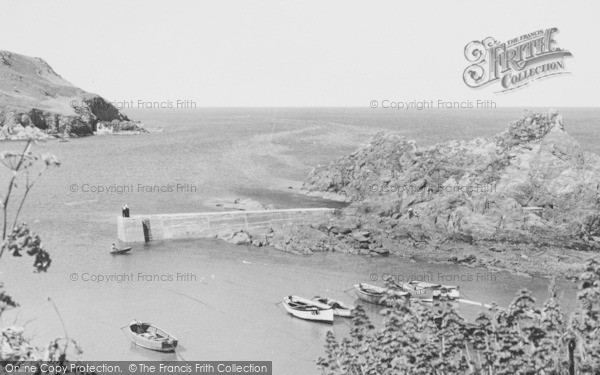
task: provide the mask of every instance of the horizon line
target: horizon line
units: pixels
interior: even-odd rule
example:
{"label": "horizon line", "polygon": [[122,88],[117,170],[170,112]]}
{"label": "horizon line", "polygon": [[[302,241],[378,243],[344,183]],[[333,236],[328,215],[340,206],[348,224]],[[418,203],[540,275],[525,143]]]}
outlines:
{"label": "horizon line", "polygon": [[462,110],[470,110],[474,111],[483,110],[514,109],[539,109],[543,107],[548,110],[557,109],[600,109],[600,106],[544,106],[499,106],[496,108],[441,108],[403,109],[399,110],[390,108],[372,108],[368,106],[323,106],[319,105],[311,106],[293,106],[288,106],[200,106],[193,108],[153,108],[133,107],[118,109],[121,110],[166,110],[164,111],[177,110],[214,109],[305,109],[320,108],[325,109],[329,108],[340,109],[367,109],[375,111],[400,112],[409,112],[429,110],[439,110],[443,111]]}

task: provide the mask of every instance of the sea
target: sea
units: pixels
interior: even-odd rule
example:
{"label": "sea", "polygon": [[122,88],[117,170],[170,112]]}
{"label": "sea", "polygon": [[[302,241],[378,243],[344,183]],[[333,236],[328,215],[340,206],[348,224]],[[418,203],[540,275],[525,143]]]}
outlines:
{"label": "sea", "polygon": [[[273,361],[274,374],[317,374],[316,358],[323,355],[326,333],[332,330],[339,339],[349,334],[349,320],[337,319],[333,325],[302,321],[287,314],[281,305],[282,297],[293,294],[308,297],[319,295],[340,299],[349,304],[363,304],[374,323],[381,324],[380,308],[358,301],[351,288],[360,281],[380,285],[383,275],[392,275],[399,280],[420,279],[460,285],[464,298],[507,306],[521,288],[529,288],[540,305],[548,295],[549,278],[525,276],[449,264],[433,264],[397,258],[370,257],[333,253],[299,256],[264,247],[237,246],[211,239],[134,244],[130,255],[112,256],[107,252],[116,241],[116,221],[125,202],[133,214],[178,213],[222,210],[218,205],[246,198],[279,208],[316,207],[340,207],[340,203],[299,194],[303,180],[315,165],[328,163],[355,150],[378,131],[395,131],[425,146],[449,140],[491,136],[507,129],[508,122],[519,119],[527,110],[548,110],[531,108],[402,111],[361,108],[201,108],[187,110],[126,110],[130,118],[142,121],[150,128],[163,130],[140,135],[105,135],[41,142],[33,147],[34,154],[54,154],[61,162],[60,167],[45,169],[29,194],[19,221],[25,221],[42,239],[53,260],[47,273],[32,273],[32,258],[4,255],[0,264],[0,277],[5,289],[21,306],[2,313],[2,326],[25,325],[25,333],[38,347],[45,347],[53,338],[68,336],[80,344],[83,360],[226,360]],[[587,151],[600,153],[600,108],[559,108],[566,129]],[[121,330],[134,319],[151,322],[178,337],[180,346],[175,354],[163,354],[136,347]],[[575,304],[575,284],[559,279],[561,301],[566,307]],[[25,179],[13,191],[9,211],[13,214],[25,187]],[[2,151],[18,151],[25,145],[21,141],[1,142]],[[482,308],[459,306],[460,313],[473,320]],[[0,191],[4,196],[10,172],[1,173]]]}

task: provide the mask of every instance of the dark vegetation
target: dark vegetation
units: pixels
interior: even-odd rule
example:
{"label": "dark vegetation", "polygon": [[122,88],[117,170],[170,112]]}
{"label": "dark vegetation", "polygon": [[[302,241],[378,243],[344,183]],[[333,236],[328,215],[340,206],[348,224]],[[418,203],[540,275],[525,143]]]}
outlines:
{"label": "dark vegetation", "polygon": [[[30,191],[39,179],[48,168],[60,166],[60,162],[52,155],[37,155],[32,150],[38,139],[39,132],[30,127],[28,137],[21,152],[4,152],[0,154],[0,162],[9,170],[7,187],[0,197],[0,202],[2,209],[2,242],[0,250],[0,259],[4,254],[9,254],[15,257],[29,256],[33,258],[33,266],[34,272],[46,272],[51,264],[51,259],[49,254],[45,249],[41,239],[25,222],[19,222],[21,212]],[[24,327],[16,325],[8,326],[3,325],[0,331],[0,374],[8,372],[4,369],[7,364],[18,365],[24,362],[36,362],[43,361],[65,366],[81,354],[81,350],[75,341],[67,336],[66,329],[64,337],[60,337],[53,340],[44,348],[40,349],[33,346],[29,338],[25,336]],[[20,306],[5,290],[0,283],[0,318],[5,311]],[[53,304],[62,323],[57,307],[48,296],[48,302]]]}
{"label": "dark vegetation", "polygon": [[383,310],[384,319],[383,328],[376,328],[370,321],[361,307],[357,307],[356,316],[352,321],[350,336],[338,342],[331,331],[327,336],[325,357],[318,360],[318,365],[323,374],[332,375],[463,374],[493,375],[512,374],[600,374],[600,263],[592,259],[579,277],[578,305],[568,318],[562,313],[554,287],[550,287],[550,294],[540,310],[535,307],[535,301],[527,290],[520,291],[508,309],[495,309],[489,313],[481,313],[474,323],[468,323],[457,312],[452,301],[437,301],[432,306],[409,301],[397,301],[394,306]]}

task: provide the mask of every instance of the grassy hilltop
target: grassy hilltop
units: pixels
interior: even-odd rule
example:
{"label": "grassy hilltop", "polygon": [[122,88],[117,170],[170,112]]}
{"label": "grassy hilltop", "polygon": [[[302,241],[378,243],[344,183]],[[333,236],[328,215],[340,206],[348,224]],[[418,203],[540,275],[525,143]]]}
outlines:
{"label": "grassy hilltop", "polygon": [[90,135],[99,130],[116,130],[143,131],[142,124],[131,121],[113,105],[98,95],[90,93],[74,86],[59,75],[41,58],[25,56],[6,51],[0,51],[0,138],[5,139],[23,138],[22,133],[25,128],[33,127],[49,135],[64,134],[75,136]]}

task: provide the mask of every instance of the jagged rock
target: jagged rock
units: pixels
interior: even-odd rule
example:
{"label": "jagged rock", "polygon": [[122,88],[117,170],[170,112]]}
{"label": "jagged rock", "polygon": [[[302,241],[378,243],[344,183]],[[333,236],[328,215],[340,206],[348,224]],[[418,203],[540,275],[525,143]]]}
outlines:
{"label": "jagged rock", "polygon": [[230,243],[237,245],[242,245],[251,244],[252,242],[252,238],[249,233],[248,233],[244,231],[239,231],[235,233],[234,233],[232,237],[227,240]]}
{"label": "jagged rock", "polygon": [[330,228],[330,232],[334,234],[344,234],[342,235],[348,234],[352,232],[352,229],[347,227],[339,227],[335,226]]}
{"label": "jagged rock", "polygon": [[217,206],[221,207],[225,209],[231,210],[252,211],[265,210],[266,208],[260,203],[251,199],[241,199],[237,198],[232,203],[231,201],[218,203]]}
{"label": "jagged rock", "polygon": [[317,227],[315,228],[323,232],[328,233],[332,228],[333,227],[324,223],[320,223],[315,226],[311,224],[312,227]]}
{"label": "jagged rock", "polygon": [[98,121],[96,125],[96,129],[95,134],[109,134],[126,132],[129,133],[144,133],[149,132],[137,122],[130,121],[126,120],[113,120],[111,121]]}
{"label": "jagged rock", "polygon": [[354,233],[353,231],[353,236],[366,237],[370,237],[371,235],[371,233],[367,231],[355,231]]}
{"label": "jagged rock", "polygon": [[555,110],[547,113],[528,113],[521,119],[510,124],[507,131],[490,138],[478,138],[467,141],[451,141],[428,147],[419,147],[394,132],[380,132],[359,150],[328,165],[317,166],[306,179],[302,190],[313,195],[333,193],[353,197],[351,204],[343,210],[337,221],[342,222],[350,218],[358,219],[362,224],[384,229],[393,227],[384,220],[392,217],[399,232],[390,232],[389,236],[399,239],[409,239],[417,243],[429,241],[421,233],[437,236],[436,232],[449,240],[471,244],[482,241],[559,245],[564,244],[578,248],[591,247],[591,236],[600,236],[600,156],[582,150],[581,146],[565,132],[563,119]]}
{"label": "jagged rock", "polygon": [[364,236],[357,235],[353,235],[354,240],[355,240],[362,243],[367,242],[369,242],[369,238],[368,238]]}
{"label": "jagged rock", "polygon": [[370,249],[370,252],[373,253],[380,255],[389,255],[390,253],[391,252],[387,249],[383,248],[373,248],[375,249]]}
{"label": "jagged rock", "polygon": [[475,262],[476,262],[477,259],[475,255],[472,254],[461,257],[454,257],[450,260],[456,263],[471,264]]}
{"label": "jagged rock", "polygon": [[461,242],[465,242],[471,244],[473,243],[473,235],[457,232],[450,234],[449,238],[455,241]]}
{"label": "jagged rock", "polygon": [[231,229],[226,229],[213,236],[215,238],[221,239],[230,243],[237,245],[248,244],[252,244],[253,240],[251,234],[243,230],[236,231]]}

